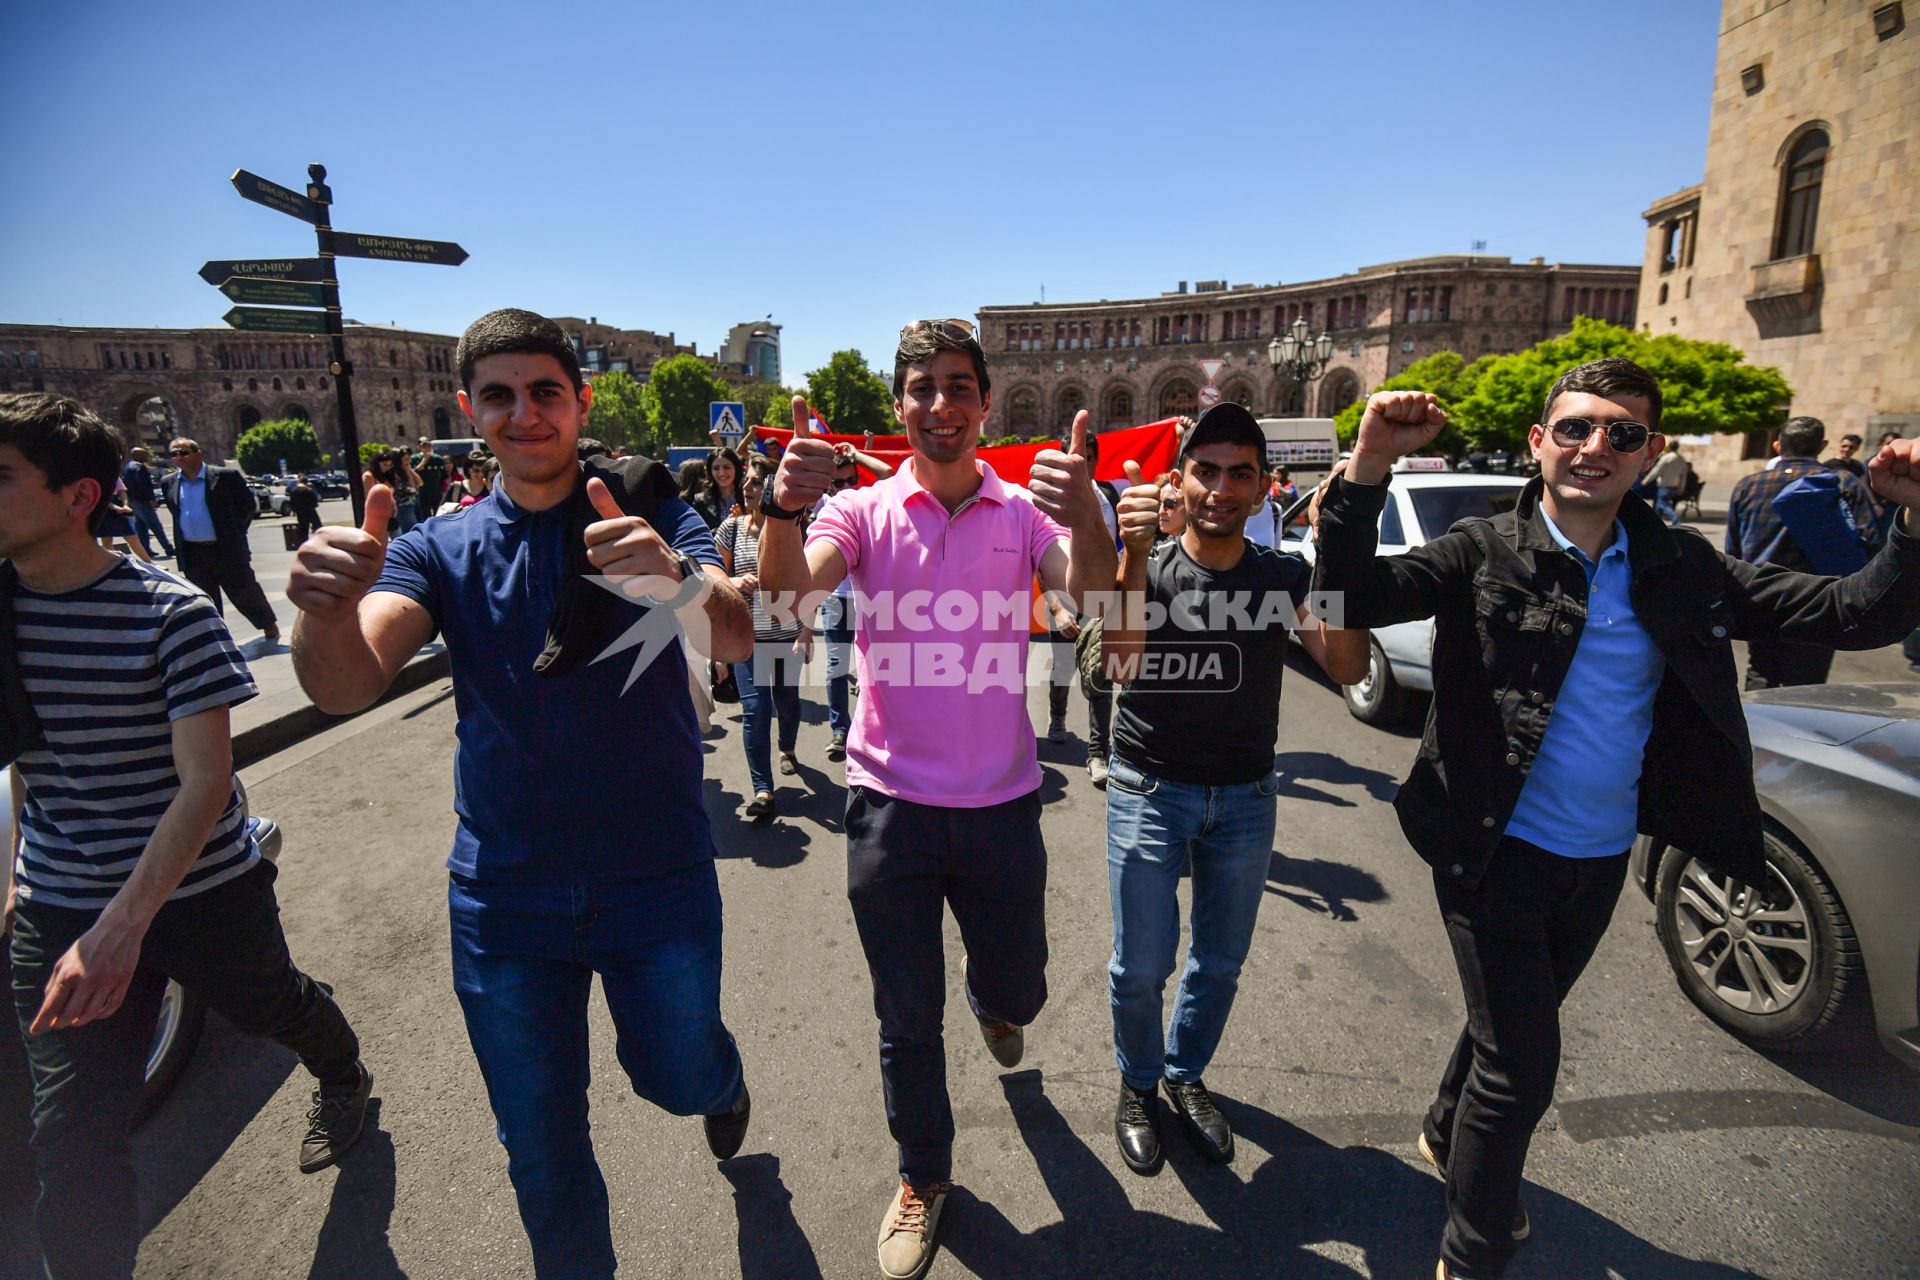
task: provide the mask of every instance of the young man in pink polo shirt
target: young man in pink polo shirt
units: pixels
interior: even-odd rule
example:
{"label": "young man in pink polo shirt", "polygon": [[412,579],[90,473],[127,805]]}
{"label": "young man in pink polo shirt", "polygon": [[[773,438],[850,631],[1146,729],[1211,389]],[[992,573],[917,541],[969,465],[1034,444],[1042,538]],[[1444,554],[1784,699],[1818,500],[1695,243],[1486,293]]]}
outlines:
{"label": "young man in pink polo shirt", "polygon": [[[760,567],[762,587],[800,609],[850,575],[860,604],[856,659],[861,695],[847,748],[849,896],[874,985],[887,1116],[899,1150],[900,1181],[881,1225],[878,1261],[889,1280],[917,1277],[927,1269],[950,1176],[954,1123],[945,1083],[942,903],[950,904],[967,948],[965,996],[997,1061],[1012,1068],[1023,1053],[1023,1031],[1046,1001],[1045,850],[1040,831],[1039,769],[1025,700],[1031,579],[1076,601],[1115,582],[1117,558],[1084,457],[1052,450],[1038,455],[1027,490],[1010,485],[975,458],[991,395],[986,363],[970,322],[918,321],[903,329],[895,361],[894,405],[914,454],[894,476],[830,503],[802,539],[793,518],[827,490],[833,471],[832,445],[810,438],[805,402],[794,399],[796,430],[766,498]],[[1084,440],[1086,413],[1074,422],[1073,443]]]}

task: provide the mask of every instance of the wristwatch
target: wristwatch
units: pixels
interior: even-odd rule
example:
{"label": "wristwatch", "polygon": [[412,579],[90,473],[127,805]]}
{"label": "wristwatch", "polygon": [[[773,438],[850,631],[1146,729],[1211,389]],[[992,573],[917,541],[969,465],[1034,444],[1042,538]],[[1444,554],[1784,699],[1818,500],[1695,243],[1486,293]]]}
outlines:
{"label": "wristwatch", "polygon": [[683,552],[675,551],[674,560],[682,575],[681,580],[683,584],[698,579],[702,573],[700,566],[692,557]]}
{"label": "wristwatch", "polygon": [[789,521],[798,520],[804,513],[804,509],[791,510],[780,507],[773,501],[771,484],[763,492],[760,505],[761,513],[768,518]]}

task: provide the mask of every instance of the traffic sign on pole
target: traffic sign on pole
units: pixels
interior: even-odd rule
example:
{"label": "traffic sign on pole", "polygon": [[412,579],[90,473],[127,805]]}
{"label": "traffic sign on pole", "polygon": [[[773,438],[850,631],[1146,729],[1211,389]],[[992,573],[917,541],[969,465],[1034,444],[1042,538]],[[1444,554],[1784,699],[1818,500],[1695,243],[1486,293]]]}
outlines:
{"label": "traffic sign on pole", "polygon": [[308,197],[243,169],[236,169],[230,180],[237,191],[246,199],[316,225],[321,221],[320,206]]}
{"label": "traffic sign on pole", "polygon": [[215,260],[204,263],[198,274],[208,283],[218,287],[231,278],[288,280],[318,283],[330,278],[330,267],[327,261],[317,257],[256,260]]}
{"label": "traffic sign on pole", "polygon": [[458,266],[468,258],[468,253],[458,243],[410,238],[377,236],[336,230],[333,234],[333,252],[340,256],[454,266]]}
{"label": "traffic sign on pole", "polygon": [[739,438],[745,435],[746,408],[743,402],[710,402],[710,431],[724,438]]}
{"label": "traffic sign on pole", "polygon": [[245,277],[229,277],[219,290],[234,302],[287,306],[324,307],[324,289],[321,284]]}
{"label": "traffic sign on pole", "polygon": [[320,335],[328,332],[327,316],[325,312],[256,307],[234,307],[222,318],[233,328],[245,331]]}
{"label": "traffic sign on pole", "polygon": [[1221,399],[1221,393],[1219,388],[1210,383],[1198,390],[1198,404],[1204,410],[1219,404]]}
{"label": "traffic sign on pole", "polygon": [[1203,359],[1198,362],[1204,374],[1207,383],[1212,384],[1216,382],[1218,373],[1225,365],[1225,361],[1217,358]]}

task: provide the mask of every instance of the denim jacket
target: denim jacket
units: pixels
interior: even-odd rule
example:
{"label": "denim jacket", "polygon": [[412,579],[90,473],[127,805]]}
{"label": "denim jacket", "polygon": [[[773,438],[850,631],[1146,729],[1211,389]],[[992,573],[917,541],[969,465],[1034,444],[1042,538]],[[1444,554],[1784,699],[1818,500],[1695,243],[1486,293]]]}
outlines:
{"label": "denim jacket", "polygon": [[[1314,590],[1344,592],[1345,626],[1374,628],[1432,616],[1434,694],[1418,757],[1394,804],[1411,846],[1441,874],[1477,884],[1508,822],[1540,745],[1585,624],[1587,579],[1578,561],[1551,538],[1540,511],[1542,483],[1537,477],[1522,490],[1513,512],[1462,520],[1445,534],[1403,555],[1376,557],[1376,529],[1388,487],[1334,480],[1321,508]],[[1899,530],[1867,566],[1847,578],[1823,577],[1726,557],[1694,530],[1668,527],[1643,500],[1628,494],[1618,514],[1629,539],[1630,591],[1637,616],[1666,662],[1643,760],[1638,799],[1638,829],[1753,884],[1764,880],[1761,812],[1754,789],[1751,747],[1730,642],[1762,635],[1862,651],[1897,643],[1920,623],[1920,538]]]}

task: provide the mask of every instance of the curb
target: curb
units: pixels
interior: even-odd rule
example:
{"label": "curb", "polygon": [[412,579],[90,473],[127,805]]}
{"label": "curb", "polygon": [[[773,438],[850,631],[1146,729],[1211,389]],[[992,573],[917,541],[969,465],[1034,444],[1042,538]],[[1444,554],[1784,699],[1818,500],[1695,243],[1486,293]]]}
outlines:
{"label": "curb", "polygon": [[444,651],[416,658],[401,669],[385,694],[367,708],[349,715],[331,715],[309,704],[243,731],[233,737],[233,769],[240,770],[335,725],[342,724],[393,699],[446,676],[450,669],[449,655]]}

